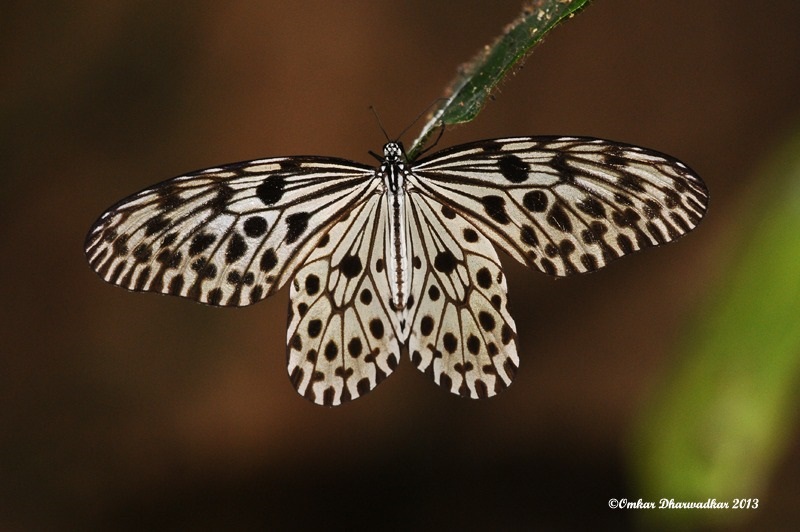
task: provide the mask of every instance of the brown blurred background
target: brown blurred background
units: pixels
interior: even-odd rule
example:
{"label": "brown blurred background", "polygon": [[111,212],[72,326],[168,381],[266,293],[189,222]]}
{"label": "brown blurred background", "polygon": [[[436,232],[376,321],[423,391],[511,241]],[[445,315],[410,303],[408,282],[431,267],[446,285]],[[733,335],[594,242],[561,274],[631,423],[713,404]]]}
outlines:
{"label": "brown blurred background", "polygon": [[[102,282],[86,265],[82,249],[85,232],[104,208],[147,185],[196,168],[266,156],[300,154],[332,155],[367,162],[385,140],[367,106],[375,104],[390,135],[401,131],[440,94],[459,65],[496,36],[520,11],[518,1],[415,2],[9,2],[0,21],[0,177],[3,256],[0,266],[0,529],[63,528],[194,528],[333,525],[400,529],[423,528],[635,527],[634,513],[607,509],[609,497],[637,499],[625,460],[631,423],[670,366],[674,339],[692,318],[737,238],[737,221],[748,209],[748,192],[768,185],[751,179],[754,168],[800,119],[800,4],[794,0],[678,2],[599,1],[551,34],[475,122],[446,133],[440,146],[489,137],[534,134],[591,135],[639,144],[680,157],[704,177],[712,194],[710,213],[697,231],[678,243],[623,260],[596,274],[556,281],[507,261],[511,309],[520,330],[521,368],[512,388],[495,399],[475,403],[443,392],[404,360],[396,375],[366,397],[336,410],[313,406],[294,392],[285,369],[286,291],[251,308],[219,310],[168,297],[127,293]],[[741,495],[761,498],[762,506],[740,529],[800,521],[800,448],[793,444],[763,493]]]}

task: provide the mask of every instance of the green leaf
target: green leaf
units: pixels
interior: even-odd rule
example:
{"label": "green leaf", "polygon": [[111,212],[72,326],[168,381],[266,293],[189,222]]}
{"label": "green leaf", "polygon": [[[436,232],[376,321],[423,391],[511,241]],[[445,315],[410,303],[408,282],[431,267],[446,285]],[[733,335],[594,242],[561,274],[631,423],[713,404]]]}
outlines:
{"label": "green leaf", "polygon": [[587,4],[589,0],[539,0],[528,5],[519,16],[492,45],[487,47],[468,63],[461,67],[459,74],[446,91],[448,95],[431,115],[408,152],[410,159],[414,159],[434,130],[439,126],[465,123],[474,119],[483,107],[493,91],[514,66],[525,58],[533,46],[543,38],[545,34],[565,18],[570,17]]}
{"label": "green leaf", "polygon": [[[637,497],[649,497],[656,502],[663,497],[680,501],[725,501],[732,504],[734,498],[760,498],[760,506],[768,505],[766,483],[796,431],[798,390],[800,371],[800,154],[800,135],[793,139],[760,174],[762,186],[751,190],[751,196],[741,200],[748,214],[740,223],[741,247],[722,274],[706,308],[696,314],[691,332],[684,340],[677,366],[661,391],[643,412],[634,439],[634,471],[639,484]],[[654,510],[640,515],[650,525],[669,528],[736,522],[752,517],[753,510]]]}

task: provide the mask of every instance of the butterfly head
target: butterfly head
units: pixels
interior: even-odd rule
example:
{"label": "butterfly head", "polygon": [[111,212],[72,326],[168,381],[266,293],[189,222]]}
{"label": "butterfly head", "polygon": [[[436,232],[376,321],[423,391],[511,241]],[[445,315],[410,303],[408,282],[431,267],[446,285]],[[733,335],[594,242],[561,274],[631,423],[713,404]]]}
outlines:
{"label": "butterfly head", "polygon": [[402,144],[399,142],[389,142],[384,145],[383,152],[385,162],[390,163],[405,162],[405,153]]}

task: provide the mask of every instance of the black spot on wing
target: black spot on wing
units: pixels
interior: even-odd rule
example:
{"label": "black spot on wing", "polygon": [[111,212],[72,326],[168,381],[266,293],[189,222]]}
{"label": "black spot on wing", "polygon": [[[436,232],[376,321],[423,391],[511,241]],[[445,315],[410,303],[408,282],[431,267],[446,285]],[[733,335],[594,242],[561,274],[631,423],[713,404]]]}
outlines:
{"label": "black spot on wing", "polygon": [[310,214],[306,212],[298,212],[290,215],[286,217],[287,230],[286,237],[286,243],[291,244],[297,241],[303,234],[307,230]]}
{"label": "black spot on wing", "polygon": [[321,333],[322,327],[322,321],[318,319],[314,319],[309,321],[307,329],[308,335],[312,338],[316,338]]}
{"label": "black spot on wing", "polygon": [[529,176],[530,165],[516,155],[510,154],[502,157],[498,160],[498,164],[500,172],[507,180],[513,183],[521,183],[527,180]]}
{"label": "black spot on wing", "polygon": [[220,304],[223,294],[222,290],[219,288],[214,288],[209,291],[207,298],[207,302],[211,305],[215,306]]}
{"label": "black spot on wing", "polygon": [[217,272],[217,268],[215,264],[207,261],[207,258],[201,257],[192,262],[191,266],[192,270],[198,273],[198,278],[201,279],[206,279],[204,278],[212,279],[216,276]]}
{"label": "black spot on wing", "polygon": [[303,350],[302,349],[302,339],[299,334],[294,334],[291,341],[291,346],[294,350],[299,351]]}
{"label": "black spot on wing", "polygon": [[434,326],[434,321],[432,317],[427,315],[421,319],[420,324],[420,331],[424,336],[428,336],[432,333]]}
{"label": "black spot on wing", "polygon": [[669,209],[673,209],[677,208],[680,203],[680,195],[676,192],[672,190],[668,190],[664,192],[664,202],[665,206]]}
{"label": "black spot on wing", "polygon": [[641,179],[626,173],[620,175],[618,179],[618,183],[621,187],[634,192],[645,192],[645,190],[641,183]]}
{"label": "black spot on wing", "polygon": [[542,258],[540,262],[542,271],[550,275],[556,275],[557,271],[553,262],[546,258]]}
{"label": "black spot on wing", "polygon": [[591,197],[587,197],[581,201],[576,203],[576,207],[583,212],[594,218],[600,219],[606,217],[605,207],[596,199]]}
{"label": "black spot on wing", "polygon": [[652,198],[645,199],[644,212],[647,218],[651,219],[655,218],[659,216],[662,209],[661,204]]}
{"label": "black spot on wing", "polygon": [[437,301],[441,295],[440,292],[439,288],[435,285],[431,285],[428,290],[428,295],[432,301]]}
{"label": "black spot on wing", "polygon": [[583,267],[587,271],[594,271],[598,269],[598,264],[597,260],[595,256],[587,253],[588,254],[583,254],[580,258],[581,263]]}
{"label": "black spot on wing", "polygon": [[612,219],[618,226],[625,227],[632,227],[632,228],[637,226],[637,222],[641,219],[640,215],[631,208],[628,208],[623,211],[615,211],[612,215]]}
{"label": "black spot on wing", "polygon": [[227,185],[222,184],[217,187],[216,194],[213,199],[210,200],[208,205],[214,212],[218,213],[226,210],[235,193],[234,189]]}
{"label": "black spot on wing", "polygon": [[510,219],[505,209],[505,201],[502,197],[494,195],[488,195],[481,198],[481,202],[487,215],[500,224],[505,225],[510,223]]}
{"label": "black spot on wing", "polygon": [[287,158],[279,162],[279,164],[282,170],[289,172],[295,172],[302,168],[302,163],[295,158]]}
{"label": "black spot on wing", "polygon": [[623,254],[631,254],[634,250],[633,243],[627,235],[623,234],[619,234],[617,237],[617,243],[619,247]]}
{"label": "black spot on wing", "polygon": [[549,200],[546,194],[540,190],[534,190],[526,193],[523,197],[523,206],[531,212],[544,212],[547,208]]}
{"label": "black spot on wing", "polygon": [[164,249],[157,255],[156,259],[159,263],[163,264],[165,268],[169,269],[173,269],[177,268],[181,263],[183,258],[182,253],[178,251],[174,251],[174,252],[169,249]]}
{"label": "black spot on wing", "polygon": [[362,378],[357,382],[356,387],[359,396],[362,396],[369,392],[372,388],[370,382],[368,378]]}
{"label": "black spot on wing", "polygon": [[482,142],[480,147],[483,152],[488,153],[497,153],[501,150],[504,145],[504,143],[493,140],[487,140]]}
{"label": "black spot on wing", "polygon": [[329,340],[325,347],[324,352],[324,356],[328,361],[332,361],[337,358],[338,352],[338,348],[336,344],[333,340]]}
{"label": "black spot on wing", "polygon": [[179,274],[173,277],[170,282],[169,289],[169,293],[172,295],[180,295],[182,289],[184,284],[184,277]]}
{"label": "black spot on wing", "polygon": [[262,216],[253,216],[245,220],[243,226],[244,232],[248,237],[255,238],[262,236],[267,232],[267,222]]}
{"label": "black spot on wing", "polygon": [[167,227],[168,227],[171,222],[169,218],[162,217],[164,216],[160,214],[152,218],[145,224],[145,236],[151,236],[160,232]]}
{"label": "black spot on wing", "polygon": [[150,278],[151,269],[148,265],[147,267],[143,268],[140,273],[136,281],[135,290],[140,291],[144,290],[144,286]]}
{"label": "black spot on wing", "polygon": [[340,269],[342,273],[346,278],[351,279],[359,275],[363,269],[363,267],[360,258],[356,255],[347,255],[341,260]]}
{"label": "black spot on wing", "polygon": [[573,168],[569,166],[567,158],[563,152],[559,152],[550,160],[550,165],[558,174],[559,179],[563,182],[569,184],[574,183],[575,177]]}
{"label": "black spot on wing", "polygon": [[208,249],[216,240],[216,236],[210,233],[199,233],[193,237],[188,252],[191,257],[197,255]]}
{"label": "black spot on wing", "polygon": [[576,250],[575,246],[571,241],[567,239],[563,239],[559,244],[559,254],[563,257],[567,257],[572,254]]}
{"label": "black spot on wing", "polygon": [[609,148],[604,157],[604,163],[610,166],[621,167],[627,166],[629,160],[624,157],[623,152],[618,146]]}
{"label": "black spot on wing", "polygon": [[492,284],[492,276],[487,268],[483,267],[476,272],[476,280],[478,284],[481,288],[488,289]]}
{"label": "black spot on wing", "polygon": [[453,254],[449,250],[445,250],[438,253],[434,261],[434,266],[436,270],[448,275],[454,271],[457,265],[457,261]]}
{"label": "black spot on wing", "polygon": [[480,350],[480,341],[475,335],[471,334],[470,335],[467,340],[466,345],[469,352],[473,355],[479,354]]}
{"label": "black spot on wing", "polygon": [[225,260],[229,265],[244,256],[248,248],[243,237],[237,233],[233,233],[228,241],[228,245],[225,256]]}
{"label": "black spot on wing", "polygon": [[470,228],[466,228],[463,231],[464,240],[470,243],[474,243],[478,241],[478,235],[476,231]]}
{"label": "black spot on wing", "polygon": [[144,244],[139,244],[134,250],[132,254],[134,258],[137,262],[147,262],[151,258],[152,254],[152,249],[148,246]]}
{"label": "black spot on wing", "polygon": [[250,302],[253,303],[262,299],[263,295],[263,290],[261,286],[256,286],[251,290],[250,295]]}
{"label": "black spot on wing", "polygon": [[633,202],[630,197],[620,193],[616,193],[614,196],[614,200],[621,205],[628,206],[632,206]]}
{"label": "black spot on wing", "polygon": [[348,353],[351,357],[356,358],[360,356],[363,350],[363,346],[361,340],[357,337],[353,337],[348,343],[347,347]]}
{"label": "black spot on wing", "polygon": [[359,296],[360,300],[363,304],[368,305],[371,303],[373,298],[372,293],[370,290],[365,288],[366,289],[363,289]]}
{"label": "black spot on wing", "polygon": [[570,219],[565,210],[559,204],[555,204],[550,210],[547,216],[548,223],[553,227],[563,232],[568,233],[572,231],[572,224]]}
{"label": "black spot on wing", "polygon": [[318,276],[313,274],[309,274],[305,280],[305,289],[307,294],[312,296],[318,293],[320,289],[320,280]]}
{"label": "black spot on wing", "polygon": [[456,351],[458,344],[456,337],[450,331],[444,334],[442,339],[444,348],[448,353],[452,354]]}
{"label": "black spot on wing", "polygon": [[520,239],[526,244],[530,246],[538,246],[539,244],[535,229],[529,225],[523,224],[520,229]]}
{"label": "black spot on wing", "polygon": [[277,256],[273,248],[268,248],[263,254],[260,261],[260,269],[264,272],[268,272],[272,270],[277,264],[278,260]]}
{"label": "black spot on wing", "polygon": [[369,326],[370,331],[373,337],[377,339],[381,339],[384,334],[384,326],[382,320],[375,318],[370,321]]}
{"label": "black spot on wing", "polygon": [[501,340],[504,345],[508,345],[513,338],[514,334],[513,330],[507,325],[509,324],[504,323],[501,328]]}
{"label": "black spot on wing", "polygon": [[165,211],[170,211],[176,209],[183,203],[183,199],[180,195],[180,188],[174,185],[170,185],[164,187],[158,191],[159,199],[159,207]]}
{"label": "black spot on wing", "polygon": [[496,324],[494,317],[489,313],[485,311],[480,311],[478,315],[478,320],[482,328],[486,331],[491,331],[495,328]]}
{"label": "black spot on wing", "polygon": [[283,196],[286,183],[284,177],[278,174],[267,177],[256,189],[256,196],[266,205],[270,206],[276,204]]}

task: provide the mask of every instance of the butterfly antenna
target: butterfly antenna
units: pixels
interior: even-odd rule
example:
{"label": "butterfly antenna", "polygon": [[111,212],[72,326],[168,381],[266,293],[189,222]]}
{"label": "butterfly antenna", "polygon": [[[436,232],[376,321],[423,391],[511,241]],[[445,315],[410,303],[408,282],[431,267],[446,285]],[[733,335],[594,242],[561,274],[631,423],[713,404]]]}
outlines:
{"label": "butterfly antenna", "polygon": [[370,105],[369,108],[370,110],[373,114],[379,127],[383,133],[385,137],[387,142],[391,142],[391,141],[384,127],[376,110],[374,106]]}
{"label": "butterfly antenna", "polygon": [[398,138],[402,138],[403,135],[415,124],[424,116],[430,113],[431,109],[443,101],[445,101],[448,99],[440,97],[436,99],[419,114],[400,134]]}
{"label": "butterfly antenna", "polygon": [[435,141],[416,155],[415,160],[417,160],[435,147],[441,139],[445,131],[445,127],[443,123],[438,126],[439,132],[437,136]]}

